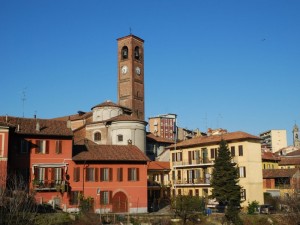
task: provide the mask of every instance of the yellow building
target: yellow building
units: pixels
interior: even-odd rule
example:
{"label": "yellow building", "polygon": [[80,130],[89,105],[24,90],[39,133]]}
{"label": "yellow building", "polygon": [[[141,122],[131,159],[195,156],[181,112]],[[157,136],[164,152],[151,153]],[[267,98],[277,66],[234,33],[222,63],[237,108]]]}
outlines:
{"label": "yellow building", "polygon": [[262,151],[262,159],[263,169],[276,169],[280,168],[278,166],[279,160],[280,162],[280,157],[269,151]]}
{"label": "yellow building", "polygon": [[206,197],[210,195],[212,188],[210,184],[210,180],[220,141],[223,139],[227,141],[233,160],[237,165],[239,169],[239,173],[240,177],[239,182],[242,188],[241,196],[243,201],[242,206],[246,206],[250,202],[255,200],[262,204],[263,204],[263,185],[262,170],[261,149],[260,138],[256,136],[243,132],[237,131],[239,132],[225,133],[221,133],[217,135],[205,136],[196,137],[176,144],[170,147],[170,162],[172,177],[172,194],[192,195]]}

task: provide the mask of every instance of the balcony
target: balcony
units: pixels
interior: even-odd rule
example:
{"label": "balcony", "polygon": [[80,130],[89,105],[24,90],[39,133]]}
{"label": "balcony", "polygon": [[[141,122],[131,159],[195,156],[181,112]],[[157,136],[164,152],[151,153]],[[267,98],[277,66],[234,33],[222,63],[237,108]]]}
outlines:
{"label": "balcony", "polygon": [[36,191],[64,191],[66,186],[66,181],[64,180],[33,180],[32,185],[33,183],[33,189]]}
{"label": "balcony", "polygon": [[210,160],[206,157],[207,158],[201,158],[193,160],[187,160],[172,162],[173,166],[173,168],[187,168],[202,167],[206,167],[213,166],[214,164],[214,160]]}
{"label": "balcony", "polygon": [[208,178],[194,178],[196,179],[182,180],[184,179],[174,181],[173,184],[174,187],[193,187],[191,186],[196,187],[194,186],[202,187],[206,187],[210,186],[210,179]]}

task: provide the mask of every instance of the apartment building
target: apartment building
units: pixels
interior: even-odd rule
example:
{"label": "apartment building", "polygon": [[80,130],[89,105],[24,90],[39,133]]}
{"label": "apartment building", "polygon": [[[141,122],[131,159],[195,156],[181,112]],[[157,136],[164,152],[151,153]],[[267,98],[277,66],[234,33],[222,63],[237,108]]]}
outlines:
{"label": "apartment building", "polygon": [[243,189],[241,194],[243,202],[241,206],[246,206],[250,202],[255,200],[261,203],[264,203],[263,194],[262,163],[261,156],[261,146],[259,137],[243,132],[237,131],[239,132],[226,133],[222,133],[218,135],[204,136],[196,137],[192,139],[184,141],[170,147],[170,151],[171,157],[170,162],[172,177],[172,194],[195,195],[197,196],[208,197],[211,193],[212,188],[210,183],[214,162],[217,156],[220,141],[223,139],[227,141],[233,160],[237,165],[239,169],[239,183]]}
{"label": "apartment building", "polygon": [[149,131],[155,135],[156,136],[161,137],[166,139],[175,140],[175,133],[177,132],[176,129],[177,129],[176,122],[177,115],[175,114],[166,114],[162,115],[159,115],[154,117],[150,117],[148,121]]}
{"label": "apartment building", "polygon": [[263,147],[270,149],[272,153],[276,152],[282,148],[286,147],[287,145],[287,135],[286,130],[270,130],[263,132],[259,135],[262,140],[261,143]]}

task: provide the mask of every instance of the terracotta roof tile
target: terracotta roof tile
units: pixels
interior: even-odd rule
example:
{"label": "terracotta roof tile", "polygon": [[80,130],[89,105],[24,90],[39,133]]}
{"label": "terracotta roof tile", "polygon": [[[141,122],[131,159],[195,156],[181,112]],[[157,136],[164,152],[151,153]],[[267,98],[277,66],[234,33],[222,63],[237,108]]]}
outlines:
{"label": "terracotta roof tile", "polygon": [[132,110],[128,108],[117,104],[109,100],[108,100],[104,102],[92,107],[91,109],[98,107],[116,107],[123,108],[123,109],[131,111]]}
{"label": "terracotta roof tile", "polygon": [[296,169],[264,169],[263,172],[263,178],[274,178],[287,177],[291,177],[295,174],[298,169],[294,168]]}
{"label": "terracotta roof tile", "polygon": [[276,156],[274,153],[270,152],[262,152],[262,159],[264,160],[268,160],[279,161],[280,159],[280,157]]}
{"label": "terracotta roof tile", "polygon": [[152,161],[148,162],[148,170],[170,170],[170,162],[156,161]]}
{"label": "terracotta roof tile", "polygon": [[53,118],[53,120],[57,120],[66,121],[70,119],[72,121],[86,119],[92,116],[92,112],[81,112],[81,111],[77,114],[69,115],[61,117]]}
{"label": "terracotta roof tile", "polygon": [[148,157],[137,147],[133,145],[99,145],[89,140],[85,140],[80,144],[77,143],[74,147],[75,151],[75,154],[73,158],[74,161],[138,161],[143,162],[150,161]]}
{"label": "terracotta roof tile", "polygon": [[281,159],[278,164],[280,165],[278,166],[291,165],[300,165],[300,157],[281,157]]}
{"label": "terracotta roof tile", "polygon": [[300,158],[300,149],[295,151],[294,151],[287,154],[285,155],[288,156],[299,156]]}
{"label": "terracotta roof tile", "polygon": [[156,136],[152,133],[148,132],[146,137],[148,141],[152,141],[164,143],[167,143],[171,144],[175,142],[174,141],[169,139],[163,138],[159,136]]}
{"label": "terracotta roof tile", "polygon": [[[15,128],[15,132],[21,134],[42,135],[74,136],[73,135],[73,131],[69,128],[67,128],[67,124],[66,121],[61,121],[45,119],[33,119],[29,118],[9,117],[11,116],[7,117],[7,122],[10,126]],[[6,123],[6,116],[0,116],[0,120],[2,123]],[[39,131],[36,129],[37,123],[38,121],[39,127]]]}
{"label": "terracotta roof tile", "polygon": [[148,122],[146,122],[143,120],[139,119],[135,116],[131,115],[133,116],[122,114],[124,115],[119,115],[115,117],[113,117],[110,119],[102,122],[107,122],[122,121],[139,121],[147,123]]}
{"label": "terracotta roof tile", "polygon": [[[219,143],[222,139],[227,141],[246,140],[254,140],[259,142],[262,139],[258,137],[244,132],[238,131],[237,132],[225,133],[226,134],[217,135],[205,136],[201,136],[190,139],[180,142],[176,144],[177,147],[184,147],[201,145],[208,144],[212,144]],[[172,148],[176,147],[173,145],[169,147]]]}

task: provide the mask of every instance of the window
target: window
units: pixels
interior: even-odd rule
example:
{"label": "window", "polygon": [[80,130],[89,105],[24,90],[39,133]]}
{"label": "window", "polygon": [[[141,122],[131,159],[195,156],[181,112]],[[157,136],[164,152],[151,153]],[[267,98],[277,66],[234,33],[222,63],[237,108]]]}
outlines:
{"label": "window", "polygon": [[216,148],[212,148],[211,150],[210,148],[211,154],[211,159],[213,159],[217,158],[217,156],[218,152],[217,154],[218,149]]}
{"label": "window", "polygon": [[118,141],[118,142],[122,142],[123,140],[123,135],[117,135]]}
{"label": "window", "polygon": [[178,180],[181,180],[181,171],[179,169],[177,172],[177,176]]}
{"label": "window", "polygon": [[[28,153],[30,148],[30,142],[24,139],[25,140],[21,140],[21,153]],[[1,149],[1,140],[0,141],[0,151]],[[1,139],[1,136],[0,138]]]}
{"label": "window", "polygon": [[52,181],[56,184],[61,184],[62,178],[62,168],[52,168]]}
{"label": "window", "polygon": [[94,141],[101,141],[101,133],[99,132],[95,132],[94,135]]}
{"label": "window", "polygon": [[182,161],[182,152],[177,152],[176,157],[177,155],[177,161]]}
{"label": "window", "polygon": [[178,189],[178,195],[181,195],[181,189]]}
{"label": "window", "polygon": [[199,189],[195,189],[195,196],[198,196],[199,198]]}
{"label": "window", "polygon": [[122,49],[121,53],[122,59],[128,59],[128,47],[126,46],[125,45]]}
{"label": "window", "polygon": [[117,171],[117,181],[123,181],[123,168],[118,168]]}
{"label": "window", "polygon": [[112,168],[101,168],[100,171],[100,181],[112,181]]}
{"label": "window", "polygon": [[240,145],[238,147],[239,152],[239,156],[243,156],[243,147],[244,146]]}
{"label": "window", "polygon": [[242,166],[243,167],[239,167],[239,177],[243,178],[246,177],[246,167]]}
{"label": "window", "polygon": [[36,153],[39,154],[49,154],[49,141],[43,140],[37,140],[36,143]]}
{"label": "window", "polygon": [[78,205],[79,203],[79,197],[81,192],[79,191],[71,191],[70,196],[70,202],[68,202],[72,205]]}
{"label": "window", "polygon": [[172,171],[172,180],[175,181],[175,171]]}
{"label": "window", "polygon": [[139,181],[139,168],[128,168],[128,181]]}
{"label": "window", "polygon": [[193,196],[193,190],[189,190],[189,196]]}
{"label": "window", "polygon": [[177,161],[181,161],[182,159],[182,152],[175,152],[177,153],[172,153],[172,160],[173,162]]}
{"label": "window", "polygon": [[235,146],[231,146],[231,156],[234,157],[235,155]]}
{"label": "window", "polygon": [[97,181],[98,181],[98,177],[99,169],[97,168],[86,168],[86,176],[85,180],[88,181],[92,182]]}
{"label": "window", "polygon": [[244,201],[246,200],[246,189],[241,189],[241,200]]}
{"label": "window", "polygon": [[136,46],[134,52],[135,59],[139,60],[140,57],[139,48],[140,47]]}
{"label": "window", "polygon": [[110,204],[112,199],[112,191],[101,191],[100,194],[100,204],[105,205]]}
{"label": "window", "polygon": [[61,154],[62,152],[62,141],[60,140],[56,140],[56,152],[57,154]]}
{"label": "window", "polygon": [[73,171],[73,181],[75,182],[79,182],[80,180],[80,167],[75,167]]}
{"label": "window", "polygon": [[48,172],[48,168],[44,168],[36,167],[34,169],[34,174],[35,180],[36,180],[40,183],[44,183],[45,179],[47,179]]}

